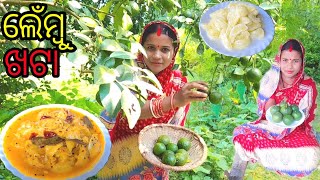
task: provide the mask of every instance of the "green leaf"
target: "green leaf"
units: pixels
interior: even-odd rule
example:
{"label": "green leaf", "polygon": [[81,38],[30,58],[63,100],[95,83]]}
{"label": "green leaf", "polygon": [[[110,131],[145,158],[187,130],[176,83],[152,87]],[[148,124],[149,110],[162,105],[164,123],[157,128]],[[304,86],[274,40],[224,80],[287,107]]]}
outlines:
{"label": "green leaf", "polygon": [[94,17],[93,16],[90,11],[87,7],[83,7],[83,10],[86,15],[86,16],[90,17]]}
{"label": "green leaf", "polygon": [[229,168],[227,163],[225,159],[226,158],[220,158],[216,163],[218,167],[219,167],[224,170],[228,170],[228,168]]}
{"label": "green leaf", "polygon": [[133,74],[132,68],[131,70],[128,66],[124,65],[120,65],[116,67],[117,72],[121,75],[118,78],[117,76],[117,80],[121,82],[122,81],[128,81],[132,82],[134,77],[133,76],[134,72]]}
{"label": "green leaf", "polygon": [[114,8],[115,10],[113,11],[114,21],[114,27],[119,30],[120,29],[121,29],[123,22],[123,20],[124,10],[125,12],[124,8],[121,7],[121,4],[123,3],[119,2],[118,1],[118,5],[117,3]]}
{"label": "green leaf", "polygon": [[124,89],[122,92],[121,99],[121,103],[122,109],[124,112],[127,118],[130,130],[131,129],[133,129],[139,118],[141,113],[141,108],[139,102],[136,97],[136,96],[132,94],[132,93],[128,88],[124,88]]}
{"label": "green leaf", "polygon": [[181,8],[181,6],[177,0],[168,0],[171,1],[173,3],[175,3],[173,4],[179,8]]}
{"label": "green leaf", "polygon": [[137,85],[139,89],[145,89],[160,95],[163,95],[163,92],[159,89],[157,88],[153,85],[149,83],[142,81],[134,81],[133,83]]}
{"label": "green leaf", "polygon": [[105,39],[102,43],[100,47],[101,50],[114,51],[123,51],[122,47],[120,45],[117,41],[110,39]]}
{"label": "green leaf", "polygon": [[204,45],[201,43],[200,43],[197,48],[197,52],[200,56],[201,55],[204,53]]}
{"label": "green leaf", "polygon": [[80,65],[85,64],[89,61],[89,57],[87,53],[84,52],[80,49],[77,50],[77,51],[70,53],[69,53],[67,57],[69,61],[77,65]]}
{"label": "green leaf", "polygon": [[210,170],[207,169],[202,166],[200,166],[193,170],[195,173],[202,172],[206,174],[210,174]]}
{"label": "green leaf", "polygon": [[122,94],[121,96],[121,91],[117,84],[115,83],[110,83],[108,84],[101,84],[99,88],[99,93],[101,101],[102,104],[111,117],[115,117],[118,112],[119,112],[120,108],[120,101]]}
{"label": "green leaf", "polygon": [[265,10],[270,10],[279,8],[282,6],[278,3],[272,3],[272,4],[264,2],[265,3],[262,3],[258,6]]}
{"label": "green leaf", "polygon": [[94,32],[95,32],[105,37],[109,37],[114,36],[105,28],[100,26],[96,26],[94,30]]}
{"label": "green leaf", "polygon": [[73,35],[82,40],[88,43],[90,44],[88,45],[92,45],[93,43],[91,39],[91,38],[84,34],[80,33],[73,33]]}
{"label": "green leaf", "polygon": [[77,14],[81,12],[79,11],[82,7],[80,3],[74,0],[70,0],[72,1],[68,1],[68,3],[67,3],[70,9],[76,13],[77,13]]}
{"label": "green leaf", "polygon": [[176,16],[173,18],[180,22],[185,22],[186,21],[186,17],[184,16]]}
{"label": "green leaf", "polygon": [[94,80],[95,84],[107,84],[112,82],[115,81],[117,76],[119,76],[118,72],[114,69],[110,69],[106,67],[101,65],[96,65],[94,69]]}
{"label": "green leaf", "polygon": [[137,42],[131,42],[131,53],[134,54],[138,54],[136,53],[141,52],[146,58],[147,56],[147,54],[144,47],[139,43]]}
{"label": "green leaf", "polygon": [[101,22],[104,20],[107,15],[108,13],[109,15],[110,9],[110,8],[114,2],[112,0],[110,1],[103,6],[100,10],[102,12],[98,12],[98,17]]}
{"label": "green leaf", "polygon": [[129,52],[125,51],[117,51],[113,52],[110,56],[110,58],[114,58],[125,59],[135,59],[136,57],[136,56]]}
{"label": "green leaf", "polygon": [[123,29],[128,31],[129,30],[131,29],[133,25],[131,17],[126,13],[128,12],[124,10],[124,13],[122,19],[122,27]]}
{"label": "green leaf", "polygon": [[245,102],[245,98],[246,86],[245,85],[241,80],[237,85],[236,89],[241,101],[241,102]]}
{"label": "green leaf", "polygon": [[221,84],[223,82],[224,78],[222,71],[220,74],[219,72],[219,76],[217,82],[216,80],[216,84]]}
{"label": "green leaf", "polygon": [[150,70],[146,69],[144,69],[140,68],[140,70],[144,72],[147,76],[140,76],[146,78],[156,85],[156,87],[158,87],[162,92],[162,87],[160,83],[156,77]]}
{"label": "green leaf", "polygon": [[79,20],[80,22],[89,27],[94,28],[99,25],[98,24],[98,23],[93,19],[89,17],[80,17]]}
{"label": "green leaf", "polygon": [[237,69],[236,67],[233,73],[233,74],[240,75],[244,75],[245,73],[244,69],[241,67],[237,67]]}

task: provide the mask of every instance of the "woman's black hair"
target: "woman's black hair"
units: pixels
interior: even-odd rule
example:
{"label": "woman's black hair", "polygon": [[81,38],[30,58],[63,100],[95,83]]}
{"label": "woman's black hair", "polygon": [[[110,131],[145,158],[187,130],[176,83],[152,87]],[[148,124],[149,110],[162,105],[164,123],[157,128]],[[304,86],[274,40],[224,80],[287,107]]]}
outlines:
{"label": "woman's black hair", "polygon": [[[154,23],[156,24],[153,24],[148,27],[145,30],[142,37],[141,44],[143,45],[145,42],[147,38],[150,34],[157,33],[160,27],[161,33],[162,34],[164,34],[170,37],[173,41],[174,42],[177,40],[177,35],[173,32],[174,31],[167,26],[167,25],[159,23]],[[175,48],[177,44],[176,43],[173,43],[173,45]]]}
{"label": "woman's black hair", "polygon": [[301,54],[301,58],[303,56],[302,49],[300,44],[297,40],[293,39],[292,39],[288,41],[282,46],[281,51],[287,50],[291,50],[289,49],[297,51]]}

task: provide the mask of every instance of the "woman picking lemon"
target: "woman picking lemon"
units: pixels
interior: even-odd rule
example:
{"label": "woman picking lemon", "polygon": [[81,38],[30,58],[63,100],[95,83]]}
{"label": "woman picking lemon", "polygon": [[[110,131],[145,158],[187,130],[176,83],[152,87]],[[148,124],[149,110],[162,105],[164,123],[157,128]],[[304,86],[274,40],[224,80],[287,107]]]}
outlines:
{"label": "woman picking lemon", "polygon": [[[98,177],[104,179],[168,179],[169,175],[168,171],[159,168],[147,163],[143,158],[138,149],[138,134],[143,128],[151,124],[162,123],[169,123],[184,126],[190,103],[194,101],[204,101],[207,97],[208,88],[206,83],[201,81],[193,82],[188,83],[186,77],[183,77],[181,72],[172,70],[179,47],[179,40],[177,32],[173,26],[165,22],[159,21],[154,21],[145,26],[140,42],[146,50],[147,57],[140,54],[137,59],[138,66],[149,69],[153,73],[154,73],[162,86],[164,95],[162,96],[151,93],[148,94],[148,99],[142,109],[140,117],[134,128],[130,130],[126,117],[119,113],[113,128],[110,132],[112,143],[112,147],[111,154],[107,163],[103,169],[99,172]],[[200,91],[193,91],[197,89]]]}
{"label": "woman picking lemon", "polygon": [[[235,149],[235,156],[231,172],[225,172],[229,179],[243,179],[246,167],[248,161],[257,162],[261,163],[264,167],[277,173],[297,177],[303,177],[311,174],[317,167],[320,156],[320,147],[312,130],[312,126],[311,122],[315,119],[316,100],[317,92],[316,85],[312,78],[308,77],[304,72],[305,58],[305,50],[301,43],[294,39],[290,39],[281,47],[278,55],[276,56],[275,61],[270,70],[266,73],[261,81],[260,89],[258,97],[258,109],[259,119],[253,122],[245,124],[235,128],[233,140]],[[297,127],[293,128],[283,128],[275,126],[265,119],[266,112],[272,105],[280,104],[283,100],[292,105],[296,105],[302,110],[306,117],[303,123]]]}

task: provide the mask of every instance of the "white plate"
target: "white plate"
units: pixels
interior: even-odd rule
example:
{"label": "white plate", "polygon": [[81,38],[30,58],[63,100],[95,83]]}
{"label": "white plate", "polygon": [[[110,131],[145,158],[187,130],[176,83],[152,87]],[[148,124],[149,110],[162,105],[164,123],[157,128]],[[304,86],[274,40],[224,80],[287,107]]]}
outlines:
{"label": "white plate", "polygon": [[271,123],[279,127],[286,128],[294,128],[300,125],[304,122],[305,118],[305,115],[303,111],[302,110],[298,110],[302,113],[302,116],[300,120],[296,121],[295,121],[290,125],[285,125],[282,121],[278,123],[272,121],[272,116],[270,111],[271,107],[266,111],[266,119]]}
{"label": "white plate", "polygon": [[210,8],[206,11],[203,14],[200,20],[199,27],[200,30],[200,34],[206,44],[211,48],[217,52],[221,54],[223,54],[227,56],[237,57],[250,56],[258,53],[263,50],[270,44],[273,39],[275,30],[274,29],[274,24],[272,19],[268,14],[268,13],[258,6],[255,5],[247,2],[241,2],[255,7],[258,11],[261,16],[263,24],[263,27],[265,34],[264,38],[260,40],[255,39],[251,43],[247,48],[240,50],[233,49],[231,50],[226,49],[222,43],[221,40],[214,40],[210,39],[206,31],[201,25],[210,22],[210,14],[220,9],[227,7],[230,2],[229,0],[228,2],[226,2],[220,3]]}
{"label": "white plate", "polygon": [[94,167],[83,174],[76,177],[71,177],[68,179],[77,180],[81,180],[86,179],[95,175],[103,168],[109,157],[111,148],[111,142],[109,134],[103,123],[100,120],[100,119],[95,116],[87,111],[70,105],[58,104],[52,104],[48,105],[43,105],[34,107],[21,112],[15,116],[9,121],[8,121],[4,127],[1,132],[0,141],[0,158],[3,163],[4,163],[5,167],[9,170],[16,176],[24,180],[35,180],[35,178],[30,177],[23,174],[14,167],[8,160],[4,152],[3,143],[6,132],[9,128],[17,119],[23,115],[32,111],[33,111],[45,108],[62,108],[71,109],[75,111],[79,112],[95,122],[96,124],[102,132],[105,140],[105,143],[104,152],[101,157],[97,164],[94,165]]}

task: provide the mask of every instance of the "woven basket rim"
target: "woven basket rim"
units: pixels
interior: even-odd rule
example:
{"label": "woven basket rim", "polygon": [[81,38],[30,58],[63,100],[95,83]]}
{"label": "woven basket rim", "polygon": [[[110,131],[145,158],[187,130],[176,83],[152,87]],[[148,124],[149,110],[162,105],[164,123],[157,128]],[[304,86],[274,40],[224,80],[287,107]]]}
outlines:
{"label": "woven basket rim", "polygon": [[[164,169],[175,171],[188,171],[193,169],[199,166],[206,160],[207,156],[207,152],[208,150],[205,142],[202,137],[193,131],[187,128],[181,126],[169,124],[165,124],[161,123],[163,124],[155,124],[149,125],[145,127],[140,131],[138,139],[139,146],[139,150],[143,157],[149,162],[154,165]],[[198,160],[193,162],[192,164],[188,163],[182,166],[172,166],[164,164],[159,161],[154,160],[155,154],[146,152],[145,147],[143,144],[147,144],[145,142],[143,143],[142,141],[144,134],[149,133],[147,132],[154,128],[159,128],[159,127],[163,128],[174,129],[178,129],[190,134],[196,138],[193,139],[196,139],[201,147],[201,158]]]}

